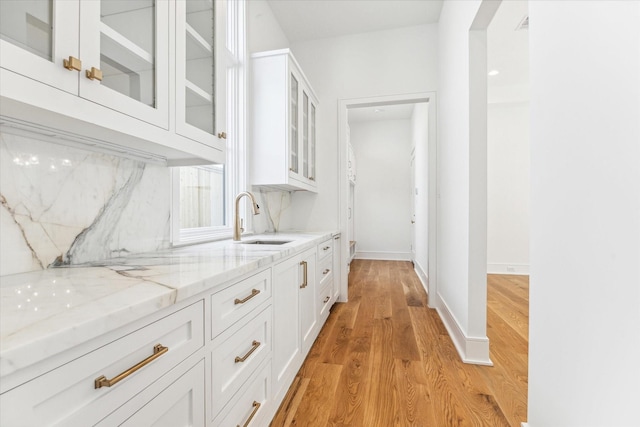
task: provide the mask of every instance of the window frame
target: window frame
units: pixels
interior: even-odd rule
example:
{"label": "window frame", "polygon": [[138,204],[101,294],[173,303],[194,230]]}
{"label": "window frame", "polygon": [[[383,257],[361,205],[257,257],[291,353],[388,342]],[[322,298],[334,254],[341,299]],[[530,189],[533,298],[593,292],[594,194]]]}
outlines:
{"label": "window frame", "polygon": [[[181,246],[190,244],[231,238],[233,233],[233,223],[234,197],[247,185],[246,146],[246,108],[247,80],[246,23],[245,0],[225,1],[221,10],[226,12],[227,20],[223,35],[216,31],[216,36],[226,38],[226,49],[216,51],[216,73],[226,73],[226,101],[224,105],[227,130],[225,172],[225,198],[224,202],[225,226],[189,228],[180,229],[180,167],[170,167],[171,183],[170,242],[172,246]],[[251,227],[250,216],[244,215],[248,222],[247,229]],[[223,2],[217,1],[213,3],[217,5]],[[221,11],[217,8],[215,14]],[[220,108],[219,101],[216,109]]]}

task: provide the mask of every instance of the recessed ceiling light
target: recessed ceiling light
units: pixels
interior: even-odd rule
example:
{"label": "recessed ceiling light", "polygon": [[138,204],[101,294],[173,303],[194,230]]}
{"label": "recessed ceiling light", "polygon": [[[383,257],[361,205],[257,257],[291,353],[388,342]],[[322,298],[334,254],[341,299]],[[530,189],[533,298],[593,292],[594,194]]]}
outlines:
{"label": "recessed ceiling light", "polygon": [[495,76],[499,74],[499,71],[495,69],[490,71],[489,71],[488,75],[491,76]]}
{"label": "recessed ceiling light", "polygon": [[376,108],[375,110],[374,108],[374,113],[381,113],[385,111],[386,110],[382,109]]}

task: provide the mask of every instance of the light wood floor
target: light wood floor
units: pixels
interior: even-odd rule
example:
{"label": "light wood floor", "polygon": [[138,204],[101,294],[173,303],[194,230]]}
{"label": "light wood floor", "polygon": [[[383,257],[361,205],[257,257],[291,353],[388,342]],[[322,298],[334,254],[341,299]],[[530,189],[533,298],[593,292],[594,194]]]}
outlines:
{"label": "light wood floor", "polygon": [[527,407],[528,301],[528,276],[488,276],[487,334],[490,340],[492,367],[468,365],[461,362],[445,328],[434,310],[427,308],[427,297],[409,262],[355,260],[352,265],[349,281],[349,303],[335,304],[331,314],[270,426],[333,426],[374,427],[409,426],[433,427],[470,426],[519,426],[526,419]]}

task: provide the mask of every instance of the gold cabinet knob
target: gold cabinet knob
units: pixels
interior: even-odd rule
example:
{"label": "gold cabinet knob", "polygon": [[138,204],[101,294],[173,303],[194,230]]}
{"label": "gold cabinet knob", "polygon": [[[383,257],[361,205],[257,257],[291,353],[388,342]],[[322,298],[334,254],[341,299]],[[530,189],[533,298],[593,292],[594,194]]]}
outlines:
{"label": "gold cabinet knob", "polygon": [[64,59],[63,62],[63,67],[67,69],[73,71],[73,70],[80,71],[81,71],[82,67],[82,65],[81,60],[72,56],[69,56],[68,59]]}
{"label": "gold cabinet knob", "polygon": [[86,70],[86,77],[90,79],[91,80],[95,80],[102,81],[103,77],[103,74],[101,70],[94,67],[90,67],[92,68],[90,70]]}
{"label": "gold cabinet knob", "polygon": [[218,138],[221,139],[226,139],[227,137],[227,136],[226,132],[219,132],[217,135]]}

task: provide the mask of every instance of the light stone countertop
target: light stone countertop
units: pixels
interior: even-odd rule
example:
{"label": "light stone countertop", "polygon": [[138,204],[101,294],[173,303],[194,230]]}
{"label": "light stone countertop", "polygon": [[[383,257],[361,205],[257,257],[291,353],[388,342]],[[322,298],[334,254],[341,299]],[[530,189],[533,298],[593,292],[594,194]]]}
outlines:
{"label": "light stone countertop", "polygon": [[0,277],[0,376],[5,376],[101,335],[109,332],[205,291],[212,291],[220,285],[312,247],[332,237],[333,232],[292,232],[249,236],[243,236],[244,242],[257,239],[274,240],[293,240],[285,245],[255,245],[239,244],[229,240],[175,248],[155,253],[134,255],[89,265],[52,269]]}

